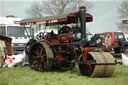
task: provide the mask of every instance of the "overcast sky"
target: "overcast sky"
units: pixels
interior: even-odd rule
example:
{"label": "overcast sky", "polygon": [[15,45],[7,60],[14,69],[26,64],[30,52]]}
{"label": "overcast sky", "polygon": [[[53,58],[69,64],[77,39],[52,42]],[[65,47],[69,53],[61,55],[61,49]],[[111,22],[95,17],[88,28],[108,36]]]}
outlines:
{"label": "overcast sky", "polygon": [[[93,5],[93,8],[88,12],[93,15],[93,22],[87,24],[88,27],[90,32],[94,33],[103,32],[108,31],[106,32],[119,31],[116,24],[119,22],[120,22],[122,21],[118,18],[117,9],[123,0],[89,0],[87,1],[91,1]],[[21,18],[27,18],[26,9],[29,8],[33,0],[0,0],[0,17],[4,17],[11,14]],[[38,1],[40,0],[35,0]]]}

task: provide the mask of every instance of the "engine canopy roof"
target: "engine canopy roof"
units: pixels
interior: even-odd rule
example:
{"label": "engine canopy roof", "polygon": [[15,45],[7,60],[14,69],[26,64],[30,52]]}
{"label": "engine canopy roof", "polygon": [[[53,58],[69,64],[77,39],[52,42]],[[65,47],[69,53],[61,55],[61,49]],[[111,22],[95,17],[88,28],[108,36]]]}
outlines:
{"label": "engine canopy roof", "polygon": [[[43,24],[47,26],[52,25],[57,25],[66,24],[77,23],[79,18],[80,18],[80,13],[78,12],[73,12],[75,13],[66,14],[55,16],[42,17],[34,18],[30,18],[24,19],[20,21],[20,25],[24,26],[25,25],[41,24]],[[91,15],[87,13],[86,13],[85,17],[86,15],[86,22],[92,22],[93,20],[93,19],[92,15]]]}

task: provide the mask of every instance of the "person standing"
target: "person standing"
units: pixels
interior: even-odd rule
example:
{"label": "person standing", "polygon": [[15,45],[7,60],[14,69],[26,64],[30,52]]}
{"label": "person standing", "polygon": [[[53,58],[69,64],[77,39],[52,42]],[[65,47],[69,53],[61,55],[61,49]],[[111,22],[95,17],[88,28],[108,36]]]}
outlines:
{"label": "person standing", "polygon": [[105,45],[106,47],[110,47],[112,43],[112,40],[110,34],[107,34],[105,38]]}

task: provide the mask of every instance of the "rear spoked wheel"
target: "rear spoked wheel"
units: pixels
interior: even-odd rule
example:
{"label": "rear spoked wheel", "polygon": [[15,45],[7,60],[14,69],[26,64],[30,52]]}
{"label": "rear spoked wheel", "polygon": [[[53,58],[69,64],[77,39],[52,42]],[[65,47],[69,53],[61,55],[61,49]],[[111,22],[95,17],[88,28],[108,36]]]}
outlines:
{"label": "rear spoked wheel", "polygon": [[35,42],[31,47],[29,53],[29,63],[32,69],[33,69],[37,71],[41,71],[40,72],[51,70],[53,63],[53,54],[52,50],[48,44],[44,42]]}

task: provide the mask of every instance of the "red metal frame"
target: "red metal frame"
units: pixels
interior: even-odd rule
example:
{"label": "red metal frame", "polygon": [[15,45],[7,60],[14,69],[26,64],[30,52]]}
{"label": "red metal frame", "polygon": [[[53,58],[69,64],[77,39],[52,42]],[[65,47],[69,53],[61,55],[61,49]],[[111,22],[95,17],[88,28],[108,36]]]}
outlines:
{"label": "red metal frame", "polygon": [[108,48],[94,47],[87,47],[83,49],[82,55],[82,59],[83,61],[88,60],[88,52],[93,51],[95,51],[96,48],[98,49],[98,48],[105,52],[110,52],[110,49]]}

